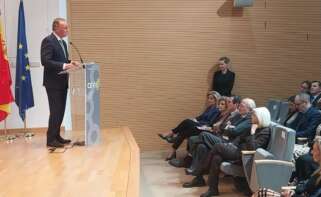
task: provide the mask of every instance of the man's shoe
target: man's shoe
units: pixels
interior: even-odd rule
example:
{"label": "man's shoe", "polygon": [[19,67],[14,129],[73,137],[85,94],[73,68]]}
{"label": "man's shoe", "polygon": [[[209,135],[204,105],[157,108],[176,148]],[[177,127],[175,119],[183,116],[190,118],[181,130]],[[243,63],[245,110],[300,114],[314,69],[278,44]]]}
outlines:
{"label": "man's shoe", "polygon": [[166,140],[167,140],[168,136],[164,136],[163,134],[159,133],[158,134],[158,135],[161,139]]}
{"label": "man's shoe", "polygon": [[206,185],[205,182],[205,181],[203,177],[195,177],[191,182],[187,182],[183,184],[183,187],[186,188],[197,187],[201,187]]}
{"label": "man's shoe", "polygon": [[169,161],[176,158],[176,152],[177,151],[173,152],[167,157],[166,157],[165,161]]}
{"label": "man's shoe", "polygon": [[63,148],[64,146],[64,145],[56,140],[55,140],[51,142],[47,142],[47,146],[49,147],[58,148]]}
{"label": "man's shoe", "polygon": [[168,163],[173,166],[179,168],[185,167],[184,166],[184,162],[176,158],[174,158],[170,160],[169,161]]}
{"label": "man's shoe", "polygon": [[216,190],[210,189],[208,191],[200,195],[200,197],[206,197],[219,196],[219,193],[217,189]]}
{"label": "man's shoe", "polygon": [[176,137],[172,136],[168,136],[170,137],[166,137],[166,141],[169,143],[174,143],[176,141]]}
{"label": "man's shoe", "polygon": [[59,137],[58,136],[57,141],[62,144],[67,144],[71,143],[71,140],[62,138],[63,137]]}

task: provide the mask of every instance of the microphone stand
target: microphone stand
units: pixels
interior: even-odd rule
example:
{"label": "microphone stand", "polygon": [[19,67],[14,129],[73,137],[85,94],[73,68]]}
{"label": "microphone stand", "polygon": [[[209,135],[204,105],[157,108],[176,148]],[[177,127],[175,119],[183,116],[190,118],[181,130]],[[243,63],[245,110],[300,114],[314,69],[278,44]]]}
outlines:
{"label": "microphone stand", "polygon": [[82,65],[83,69],[85,69],[85,64],[80,53],[78,49],[74,43],[70,41],[71,42],[69,42],[72,47],[76,50],[77,54],[78,55]]}

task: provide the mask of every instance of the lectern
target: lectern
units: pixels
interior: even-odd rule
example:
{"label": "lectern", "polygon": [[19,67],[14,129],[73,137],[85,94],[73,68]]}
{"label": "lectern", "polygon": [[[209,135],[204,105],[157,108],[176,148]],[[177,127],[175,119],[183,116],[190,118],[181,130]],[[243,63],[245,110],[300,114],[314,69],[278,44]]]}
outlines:
{"label": "lectern", "polygon": [[72,98],[71,98],[73,122],[72,123],[73,130],[77,130],[84,131],[84,135],[85,145],[89,145],[98,144],[100,141],[100,89],[99,70],[99,66],[95,63],[84,63],[84,69],[73,70],[69,72],[71,80],[71,92]]}

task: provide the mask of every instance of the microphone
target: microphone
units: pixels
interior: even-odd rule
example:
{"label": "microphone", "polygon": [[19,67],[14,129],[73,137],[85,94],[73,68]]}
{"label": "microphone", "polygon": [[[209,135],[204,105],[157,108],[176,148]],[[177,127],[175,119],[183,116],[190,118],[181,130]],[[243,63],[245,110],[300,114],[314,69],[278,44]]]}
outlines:
{"label": "microphone", "polygon": [[69,44],[76,50],[77,54],[79,57],[83,68],[85,68],[85,64],[80,53],[78,49],[74,43],[70,41]]}

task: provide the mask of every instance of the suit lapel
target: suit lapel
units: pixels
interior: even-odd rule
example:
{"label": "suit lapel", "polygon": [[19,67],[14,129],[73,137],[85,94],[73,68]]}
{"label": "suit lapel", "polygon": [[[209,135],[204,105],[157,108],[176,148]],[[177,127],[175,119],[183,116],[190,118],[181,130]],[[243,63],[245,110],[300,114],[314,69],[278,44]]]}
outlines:
{"label": "suit lapel", "polygon": [[63,44],[66,52],[66,58],[64,52],[58,40],[54,34],[52,32],[51,36],[54,43],[56,47],[57,48],[58,48],[61,58],[62,56],[66,61],[67,62],[68,60],[68,53],[66,44],[63,40]]}

